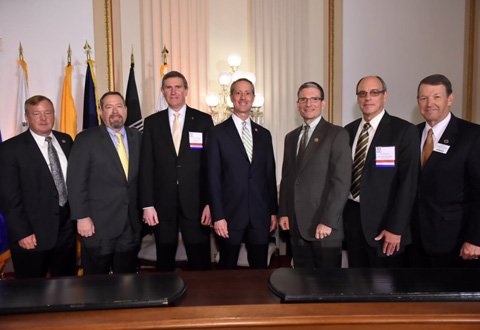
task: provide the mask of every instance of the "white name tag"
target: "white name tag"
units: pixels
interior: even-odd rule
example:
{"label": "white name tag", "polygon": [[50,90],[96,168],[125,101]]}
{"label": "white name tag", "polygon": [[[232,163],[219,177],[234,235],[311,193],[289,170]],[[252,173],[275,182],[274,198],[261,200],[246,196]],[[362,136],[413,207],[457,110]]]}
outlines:
{"label": "white name tag", "polygon": [[395,146],[379,147],[381,146],[377,147],[376,148],[376,167],[395,167]]}
{"label": "white name tag", "polygon": [[190,148],[193,149],[203,149],[203,136],[202,132],[189,132],[189,138]]}
{"label": "white name tag", "polygon": [[444,154],[446,154],[451,146],[440,143],[437,143],[435,146],[433,151],[438,152]]}

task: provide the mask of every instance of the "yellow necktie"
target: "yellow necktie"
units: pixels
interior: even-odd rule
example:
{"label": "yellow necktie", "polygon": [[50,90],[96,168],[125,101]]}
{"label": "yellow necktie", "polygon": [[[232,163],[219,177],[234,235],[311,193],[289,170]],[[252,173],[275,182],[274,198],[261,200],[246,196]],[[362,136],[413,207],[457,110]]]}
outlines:
{"label": "yellow necktie", "polygon": [[181,138],[180,122],[179,119],[180,114],[179,112],[175,112],[174,115],[175,117],[173,122],[172,133],[173,140],[175,148],[177,154],[178,156],[180,144]]}
{"label": "yellow necktie", "polygon": [[127,152],[124,144],[123,141],[121,133],[114,133],[117,138],[117,151],[124,170],[127,179],[128,179],[129,163]]}

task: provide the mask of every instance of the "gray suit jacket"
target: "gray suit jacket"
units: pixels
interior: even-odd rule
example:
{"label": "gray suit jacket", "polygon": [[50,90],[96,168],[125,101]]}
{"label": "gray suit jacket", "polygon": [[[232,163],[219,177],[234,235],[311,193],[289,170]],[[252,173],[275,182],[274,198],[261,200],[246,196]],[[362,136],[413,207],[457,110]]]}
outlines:
{"label": "gray suit jacket", "polygon": [[141,133],[135,130],[126,127],[129,153],[129,173],[127,182],[117,151],[104,125],[81,132],[76,138],[69,159],[69,167],[67,173],[67,185],[71,210],[71,218],[75,220],[90,217],[95,224],[95,234],[99,238],[116,238],[123,232],[128,220],[135,231],[141,230],[141,223],[137,197],[140,148],[141,142]]}
{"label": "gray suit jacket", "polygon": [[348,134],[345,129],[331,124],[322,118],[313,132],[306,148],[302,163],[297,167],[296,161],[297,143],[302,128],[301,126],[287,134],[285,141],[285,146],[280,193],[280,203],[279,216],[288,216],[290,220],[296,219],[302,238],[309,241],[315,241],[315,233],[317,225],[321,223],[332,228],[332,234],[325,239],[331,240],[343,238],[343,231],[342,212],[348,197],[351,181],[351,170],[352,162]]}

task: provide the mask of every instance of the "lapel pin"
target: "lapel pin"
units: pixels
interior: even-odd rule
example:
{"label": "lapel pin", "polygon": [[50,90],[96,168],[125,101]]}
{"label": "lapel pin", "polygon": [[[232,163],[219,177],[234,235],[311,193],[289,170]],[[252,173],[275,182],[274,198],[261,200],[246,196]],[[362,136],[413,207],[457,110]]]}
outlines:
{"label": "lapel pin", "polygon": [[66,141],[64,140],[62,140],[62,143],[66,143]]}
{"label": "lapel pin", "polygon": [[444,141],[444,144],[448,144],[449,142],[448,138],[447,140],[446,138]]}
{"label": "lapel pin", "polygon": [[255,128],[255,132],[258,132],[258,128]]}
{"label": "lapel pin", "polygon": [[318,142],[319,140],[320,139],[316,138],[315,137],[314,142]]}

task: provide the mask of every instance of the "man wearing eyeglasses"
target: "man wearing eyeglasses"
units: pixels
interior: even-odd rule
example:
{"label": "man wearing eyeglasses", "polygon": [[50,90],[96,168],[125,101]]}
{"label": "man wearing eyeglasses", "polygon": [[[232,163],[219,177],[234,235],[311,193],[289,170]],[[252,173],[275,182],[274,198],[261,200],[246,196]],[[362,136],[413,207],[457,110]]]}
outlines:
{"label": "man wearing eyeglasses", "polygon": [[304,119],[304,124],[287,134],[285,138],[285,144],[279,207],[280,225],[283,230],[289,230],[295,268],[332,268],[341,266],[343,230],[342,212],[348,197],[350,185],[351,159],[348,141],[348,133],[341,127],[336,126],[323,119],[321,114],[325,106],[323,87],[314,82],[306,82],[299,87],[297,105],[300,116]]}
{"label": "man wearing eyeglasses", "polygon": [[411,243],[410,222],[416,191],[420,159],[418,132],[413,124],[388,114],[384,107],[388,94],[385,82],[378,75],[361,78],[356,87],[357,101],[363,116],[345,127],[350,135],[351,155],[353,160],[352,173],[352,182],[349,198],[344,210],[344,216],[349,267],[404,267],[405,259],[404,246]]}

